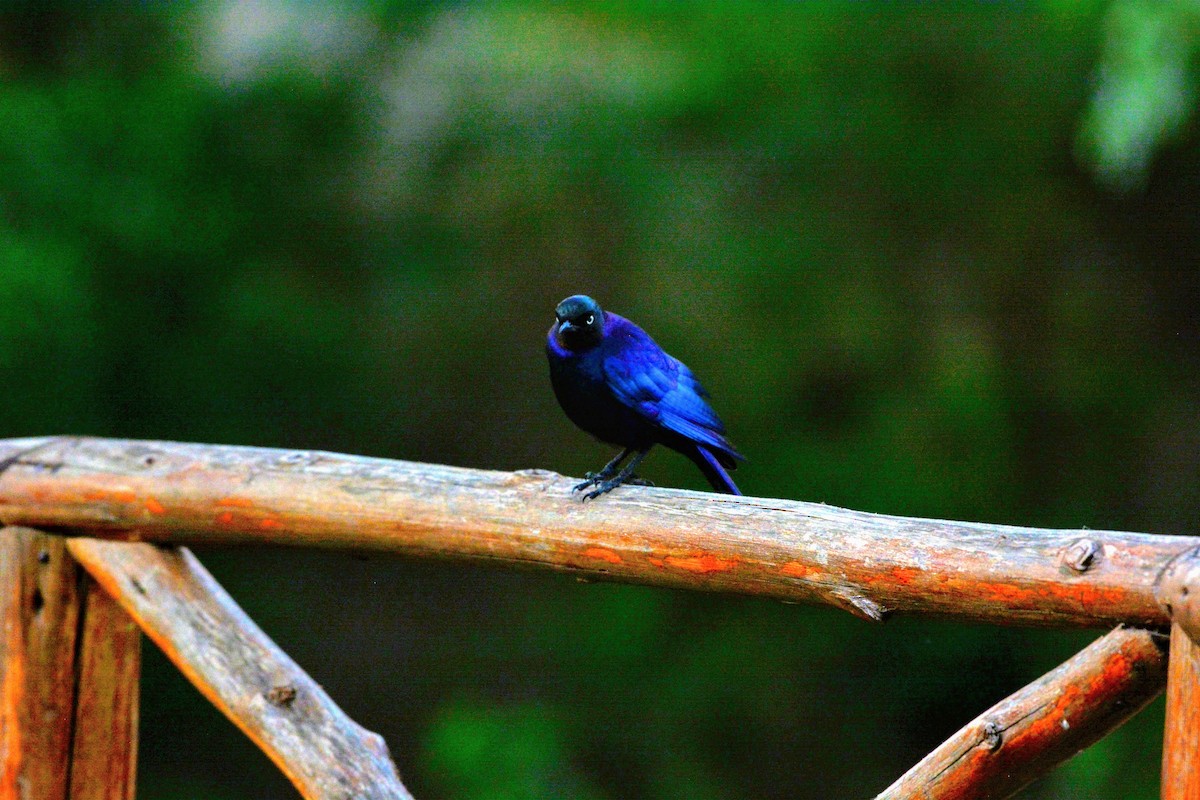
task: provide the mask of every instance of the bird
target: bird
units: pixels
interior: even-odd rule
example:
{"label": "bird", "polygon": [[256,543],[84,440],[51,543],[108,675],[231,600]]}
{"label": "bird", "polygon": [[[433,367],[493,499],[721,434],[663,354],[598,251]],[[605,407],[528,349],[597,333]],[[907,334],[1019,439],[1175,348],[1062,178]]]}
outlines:
{"label": "bird", "polygon": [[744,458],[726,438],[724,425],[707,401],[709,396],[688,367],[664,351],[642,328],[616,313],[603,311],[598,303],[587,295],[573,295],[561,301],[555,308],[555,320],[548,332],[546,348],[553,391],[566,416],[578,427],[603,442],[621,447],[622,451],[598,472],[586,472],[585,481],[573,487],[573,493],[592,488],[582,499],[590,501],[624,484],[649,484],[634,473],[653,446],[660,443],[692,459],[716,491],[736,495],[742,494],[728,473]]}

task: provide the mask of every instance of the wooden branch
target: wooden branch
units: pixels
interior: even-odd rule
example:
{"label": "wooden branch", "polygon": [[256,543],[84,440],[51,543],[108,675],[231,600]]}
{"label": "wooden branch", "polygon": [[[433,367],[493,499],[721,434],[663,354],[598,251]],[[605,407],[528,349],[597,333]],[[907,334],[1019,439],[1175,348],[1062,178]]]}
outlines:
{"label": "wooden branch", "polygon": [[52,438],[0,441],[0,464],[11,462],[0,476],[0,518],[10,523],[84,530],[109,538],[166,542],[266,543],[391,551],[419,556],[478,559],[652,585],[757,594],[795,601],[825,602],[874,620],[893,610],[949,615],[985,622],[1055,625],[1166,625],[1168,616],[1153,600],[1154,580],[1173,556],[1200,543],[1200,539],[1098,531],[1062,531],[904,518],[855,512],[816,504],[629,486],[586,505],[570,494],[571,481],[544,471],[503,473],[313,452],[137,441]]}
{"label": "wooden branch", "polygon": [[82,593],[85,597],[78,674],[79,689],[76,700],[70,776],[70,800],[134,800],[135,790],[138,731],[140,655],[141,631],[117,603],[90,578],[83,576]]}
{"label": "wooden branch", "polygon": [[1143,630],[1120,628],[1107,634],[1068,661],[986,711],[936,749],[875,799],[969,800],[1006,798],[1120,726],[1161,692],[1166,678],[1166,637]]}
{"label": "wooden branch", "polygon": [[71,734],[74,715],[75,652],[80,608],[77,587],[77,568],[67,555],[63,539],[29,530],[7,529],[0,538],[0,617],[3,621],[3,639],[0,643],[0,799],[63,800],[67,799]]}
{"label": "wooden branch", "polygon": [[1193,800],[1200,796],[1200,648],[1180,624],[1173,624],[1171,630],[1167,693],[1167,702],[1163,752],[1161,797],[1165,800]]}
{"label": "wooden branch", "polygon": [[312,679],[266,636],[186,549],[161,549],[148,544],[108,542],[85,538],[70,539],[69,551],[107,592],[117,600],[190,681],[273,760],[306,798],[372,800],[376,798],[411,798],[400,781],[382,738],[351,721]]}

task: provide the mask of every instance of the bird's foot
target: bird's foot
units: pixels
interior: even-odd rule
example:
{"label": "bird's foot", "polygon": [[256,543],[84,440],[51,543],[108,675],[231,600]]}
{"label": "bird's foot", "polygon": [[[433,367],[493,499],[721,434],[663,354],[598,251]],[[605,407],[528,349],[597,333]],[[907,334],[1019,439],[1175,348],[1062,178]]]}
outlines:
{"label": "bird's foot", "polygon": [[653,485],[633,474],[639,463],[644,459],[649,448],[636,451],[631,461],[618,473],[618,466],[634,452],[630,447],[626,449],[597,473],[585,473],[586,480],[573,488],[573,493],[593,486],[597,487],[583,497],[583,501],[591,500],[611,491],[624,483],[629,483],[637,485]]}
{"label": "bird's foot", "polygon": [[592,486],[598,485],[610,479],[614,473],[610,471],[603,470],[599,472],[586,472],[584,475],[585,480],[573,487],[572,492],[576,492],[581,491]]}
{"label": "bird's foot", "polygon": [[585,503],[589,500],[593,500],[611,491],[626,482],[619,477],[596,482],[596,489],[584,495],[583,500]]}
{"label": "bird's foot", "polygon": [[572,492],[578,492],[590,487],[604,480],[598,473],[588,472],[584,474],[585,480],[572,488]]}
{"label": "bird's foot", "polygon": [[584,502],[595,499],[605,494],[622,485],[653,486],[653,483],[637,476],[627,476],[623,477],[619,475],[617,477],[605,480],[600,480],[595,483],[596,489],[584,495],[583,500]]}

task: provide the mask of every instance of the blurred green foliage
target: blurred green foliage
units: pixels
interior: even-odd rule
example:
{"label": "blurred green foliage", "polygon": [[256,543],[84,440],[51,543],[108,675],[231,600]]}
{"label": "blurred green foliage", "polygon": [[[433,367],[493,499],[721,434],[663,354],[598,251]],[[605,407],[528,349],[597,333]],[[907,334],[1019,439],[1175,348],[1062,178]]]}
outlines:
{"label": "blurred green foliage", "polygon": [[[1032,524],[1194,533],[1200,498],[1200,297],[1196,99],[1197,7],[1193,1],[1031,2],[1018,5],[698,2],[301,3],[236,0],[171,4],[7,3],[0,13],[0,361],[8,390],[0,412],[4,435],[70,433],[304,447],[506,469],[540,466],[578,475],[611,455],[571,427],[551,399],[541,348],[556,300],[581,290],[638,321],[704,379],[747,462],[737,477],[746,492],[822,501],[873,511]],[[208,552],[202,556],[251,614],[359,720],[385,735],[418,798],[869,797],[978,711],[1071,655],[1094,633],[997,630],[917,619],[872,628],[833,611],[444,565],[294,552]],[[290,791],[271,766],[152,652],[147,652],[140,797],[278,797]],[[1155,797],[1162,710],[1151,710],[1022,797]],[[704,488],[687,461],[657,452],[645,472],[658,483]]]}

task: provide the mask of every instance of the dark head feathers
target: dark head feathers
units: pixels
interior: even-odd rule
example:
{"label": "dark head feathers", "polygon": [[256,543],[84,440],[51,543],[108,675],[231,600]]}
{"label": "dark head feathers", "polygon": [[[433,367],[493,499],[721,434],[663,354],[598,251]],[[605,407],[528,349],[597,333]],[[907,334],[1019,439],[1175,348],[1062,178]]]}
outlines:
{"label": "dark head feathers", "polygon": [[565,299],[558,304],[555,310],[557,332],[556,339],[564,348],[574,351],[584,350],[597,344],[603,336],[604,324],[604,313],[596,301],[585,295],[575,295]]}

